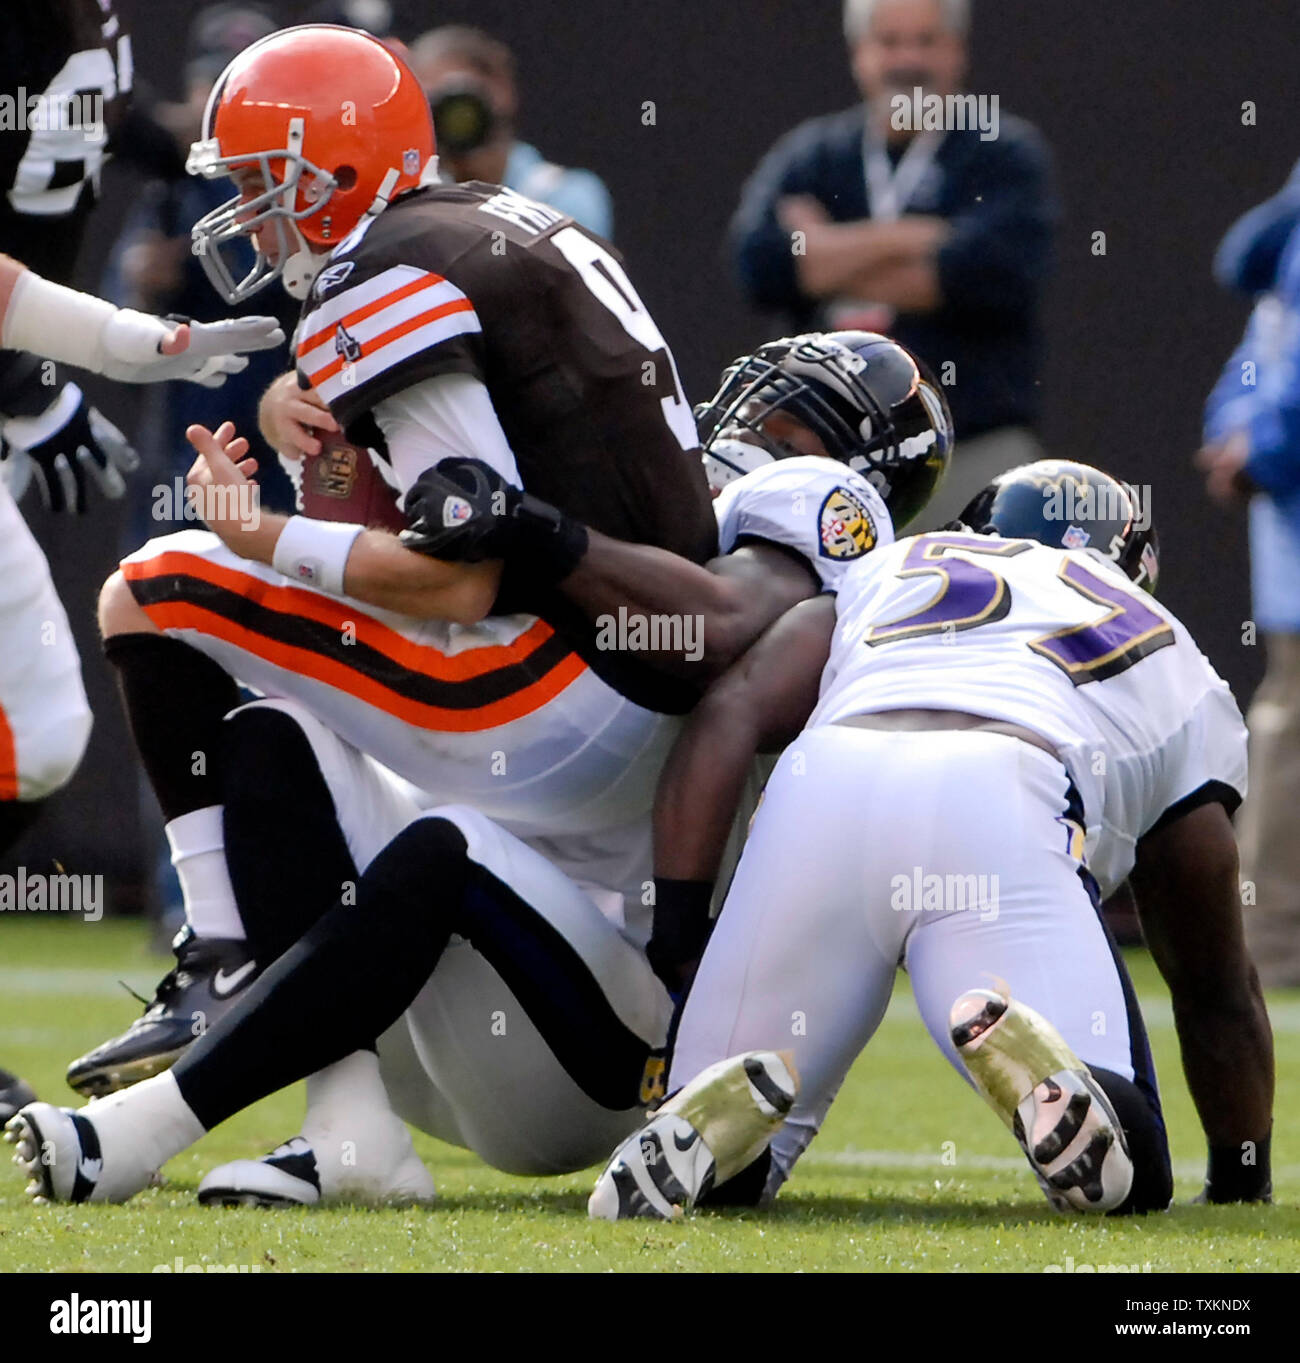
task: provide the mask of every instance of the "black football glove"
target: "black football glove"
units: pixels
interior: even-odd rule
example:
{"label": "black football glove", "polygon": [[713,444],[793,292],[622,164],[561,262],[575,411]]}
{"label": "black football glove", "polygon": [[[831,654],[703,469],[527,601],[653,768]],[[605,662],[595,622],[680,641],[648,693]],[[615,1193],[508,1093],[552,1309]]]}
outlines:
{"label": "black football glove", "polygon": [[451,458],[423,472],[407,494],[404,505],[409,527],[400,534],[401,543],[417,552],[448,561],[519,560],[538,578],[554,584],[570,574],[587,551],[587,529],[549,504],[509,483],[488,464],[478,459]]}
{"label": "black football glove", "polygon": [[34,416],[10,417],[4,424],[0,460],[26,454],[38,479],[44,505],[49,511],[85,513],[87,474],[94,480],[104,497],[115,501],[126,491],[124,475],[137,468],[140,460],[121,432],[88,403],[78,386],[68,382],[44,411]]}

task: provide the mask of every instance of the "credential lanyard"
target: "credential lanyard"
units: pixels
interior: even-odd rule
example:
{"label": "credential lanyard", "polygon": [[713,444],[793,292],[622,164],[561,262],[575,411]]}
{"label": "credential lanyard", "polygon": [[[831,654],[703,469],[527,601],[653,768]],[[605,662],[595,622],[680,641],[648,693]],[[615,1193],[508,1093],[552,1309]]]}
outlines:
{"label": "credential lanyard", "polygon": [[878,221],[895,221],[900,217],[932,165],[943,138],[942,132],[928,131],[919,134],[912,139],[896,166],[892,165],[883,146],[872,138],[869,132],[864,135],[863,152],[864,174],[869,197],[871,219]]}

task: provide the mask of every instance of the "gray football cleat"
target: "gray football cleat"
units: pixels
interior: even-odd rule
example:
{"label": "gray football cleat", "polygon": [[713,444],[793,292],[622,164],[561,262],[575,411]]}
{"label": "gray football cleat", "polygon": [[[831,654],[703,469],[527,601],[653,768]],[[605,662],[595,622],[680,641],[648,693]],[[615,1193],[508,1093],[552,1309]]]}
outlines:
{"label": "gray football cleat", "polygon": [[978,1091],[1015,1135],[1051,1204],[1059,1211],[1106,1212],[1122,1205],[1132,1186],[1133,1168],[1123,1130],[1106,1094],[1055,1028],[1033,1009],[993,990],[975,989],[960,996],[950,1012],[951,1037]]}
{"label": "gray football cleat", "polygon": [[757,1158],[788,1115],[798,1094],[799,1081],[790,1052],[749,1052],[711,1065],[661,1106],[647,1124],[620,1145],[599,1178],[587,1205],[590,1218],[614,1220],[638,1217],[672,1220],[694,1206],[712,1187],[733,1177]]}

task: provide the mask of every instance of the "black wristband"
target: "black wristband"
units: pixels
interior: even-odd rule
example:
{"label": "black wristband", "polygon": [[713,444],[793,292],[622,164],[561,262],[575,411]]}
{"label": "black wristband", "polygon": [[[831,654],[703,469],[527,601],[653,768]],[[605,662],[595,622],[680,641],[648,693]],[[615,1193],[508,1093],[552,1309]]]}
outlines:
{"label": "black wristband", "polygon": [[1233,1145],[1210,1147],[1204,1198],[1208,1203],[1271,1202],[1271,1131],[1261,1139]]}
{"label": "black wristband", "polygon": [[552,505],[525,492],[520,497],[513,513],[517,525],[519,545],[526,551],[529,574],[539,579],[541,586],[556,585],[571,574],[587,552],[589,539],[585,525],[568,517]]}
{"label": "black wristband", "polygon": [[47,410],[58,394],[59,386],[43,383],[44,367],[48,362],[29,352],[0,351],[0,414],[10,417],[30,417],[39,415]]}
{"label": "black wristband", "polygon": [[680,880],[655,877],[655,903],[651,939],[647,947],[647,955],[658,974],[661,965],[679,965],[697,958],[702,952],[712,927],[709,913],[714,884],[708,881]]}

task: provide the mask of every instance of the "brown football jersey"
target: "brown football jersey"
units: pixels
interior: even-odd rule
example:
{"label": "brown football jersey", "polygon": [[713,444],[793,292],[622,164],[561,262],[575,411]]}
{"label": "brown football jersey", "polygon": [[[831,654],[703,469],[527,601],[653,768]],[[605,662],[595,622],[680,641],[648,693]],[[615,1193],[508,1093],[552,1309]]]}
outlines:
{"label": "brown football jersey", "polygon": [[[433,186],[404,196],[343,240],[314,284],[295,338],[300,382],[319,391],[353,443],[385,451],[372,409],[385,398],[438,374],[469,374],[485,385],[526,489],[609,536],[670,550],[699,563],[717,553],[717,525],[702,465],[693,415],[682,393],[672,355],[611,246],[554,210],[497,185]],[[597,649],[596,628],[559,592],[538,590],[522,564],[506,572],[497,611],[536,613],[557,629],[595,670],[628,697],[653,709],[682,711],[694,701],[695,689],[657,673],[632,656]]]}
{"label": "brown football jersey", "polygon": [[716,528],[691,411],[681,391],[673,358],[611,247],[556,211],[501,187],[473,183],[429,188],[404,196],[341,243],[316,281],[298,330],[297,349],[300,380],[316,388],[355,443],[383,448],[371,411],[384,398],[440,373],[464,373],[484,382],[527,489],[610,536],[656,545],[701,562],[716,552]]}

